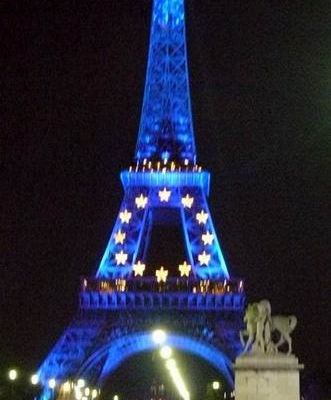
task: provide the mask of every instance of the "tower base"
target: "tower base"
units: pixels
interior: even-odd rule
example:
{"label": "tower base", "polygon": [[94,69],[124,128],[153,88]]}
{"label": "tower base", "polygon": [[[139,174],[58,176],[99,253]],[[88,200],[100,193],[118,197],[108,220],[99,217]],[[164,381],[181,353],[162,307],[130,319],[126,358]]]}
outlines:
{"label": "tower base", "polygon": [[298,359],[292,355],[288,356],[283,354],[268,355],[262,354],[246,354],[237,358],[234,366],[235,372],[235,390],[236,400],[300,400],[299,372],[304,366],[298,363]]}

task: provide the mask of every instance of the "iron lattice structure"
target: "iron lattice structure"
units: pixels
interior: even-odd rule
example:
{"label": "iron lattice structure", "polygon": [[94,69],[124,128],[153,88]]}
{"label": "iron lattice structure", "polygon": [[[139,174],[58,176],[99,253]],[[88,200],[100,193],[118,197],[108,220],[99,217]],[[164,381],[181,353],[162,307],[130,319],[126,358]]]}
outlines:
{"label": "iron lattice structure", "polygon": [[[161,325],[168,333],[168,343],[174,347],[204,358],[232,382],[231,362],[238,352],[240,347],[238,336],[244,303],[243,282],[230,277],[213,224],[207,201],[210,184],[210,174],[197,165],[190,101],[187,54],[186,49],[184,0],[154,0],[145,91],[134,165],[121,173],[124,196],[110,239],[94,277],[82,279],[78,313],[38,370],[40,379],[45,388],[39,399],[49,400],[53,393],[47,385],[51,378],[60,385],[69,379],[73,381],[82,377],[93,385],[101,385],[108,375],[126,359],[134,354],[152,349],[156,346],[151,339],[151,330]],[[176,221],[181,227],[185,245],[182,264],[175,266],[146,268],[146,261],[152,228],[155,224],[170,224]],[[169,218],[175,212],[178,219]]]}
{"label": "iron lattice structure", "polygon": [[143,105],[136,151],[136,159],[140,161],[145,159],[154,160],[188,160],[194,164],[196,157],[189,89],[188,66],[186,50],[184,0],[171,0],[169,1],[155,1],[151,27],[150,44]]}

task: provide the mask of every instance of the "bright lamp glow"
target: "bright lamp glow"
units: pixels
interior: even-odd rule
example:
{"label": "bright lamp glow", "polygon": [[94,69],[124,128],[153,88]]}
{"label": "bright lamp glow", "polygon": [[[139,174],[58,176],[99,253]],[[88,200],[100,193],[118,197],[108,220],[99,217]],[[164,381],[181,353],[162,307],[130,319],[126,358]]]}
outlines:
{"label": "bright lamp glow", "polygon": [[32,385],[37,385],[39,382],[39,376],[37,374],[33,374],[30,379]]}
{"label": "bright lamp glow", "polygon": [[172,369],[176,369],[177,368],[176,361],[174,359],[170,359],[166,361],[166,366],[168,370]]}
{"label": "bright lamp glow", "polygon": [[17,379],[18,375],[18,373],[16,369],[12,369],[8,372],[8,376],[11,381],[15,381]]}
{"label": "bright lamp glow", "polygon": [[161,358],[165,359],[169,359],[172,355],[172,348],[168,346],[163,346],[160,351],[160,354]]}
{"label": "bright lamp glow", "polygon": [[81,388],[85,386],[85,380],[83,379],[78,379],[77,384],[78,387]]}
{"label": "bright lamp glow", "polygon": [[214,381],[212,384],[212,388],[215,390],[219,390],[220,388],[220,383],[218,381]]}
{"label": "bright lamp glow", "polygon": [[54,389],[56,385],[56,380],[54,378],[50,378],[52,379],[49,379],[48,384],[48,386],[50,389]]}
{"label": "bright lamp glow", "polygon": [[154,343],[158,345],[162,345],[166,340],[167,337],[166,332],[161,329],[157,329],[152,332],[152,338]]}
{"label": "bright lamp glow", "polygon": [[94,399],[98,396],[98,393],[96,389],[93,389],[91,395],[93,400]]}
{"label": "bright lamp glow", "polygon": [[179,394],[182,398],[184,400],[190,400],[190,395],[187,389],[179,370],[178,369],[175,360],[170,358],[166,362],[166,366],[175,385]]}
{"label": "bright lamp glow", "polygon": [[117,395],[116,394],[113,398],[113,400],[119,400],[119,396]]}
{"label": "bright lamp glow", "polygon": [[71,390],[71,385],[69,381],[66,381],[62,386],[63,391],[66,393],[70,392]]}
{"label": "bright lamp glow", "polygon": [[82,400],[83,395],[79,388],[77,389],[75,389],[75,400]]}

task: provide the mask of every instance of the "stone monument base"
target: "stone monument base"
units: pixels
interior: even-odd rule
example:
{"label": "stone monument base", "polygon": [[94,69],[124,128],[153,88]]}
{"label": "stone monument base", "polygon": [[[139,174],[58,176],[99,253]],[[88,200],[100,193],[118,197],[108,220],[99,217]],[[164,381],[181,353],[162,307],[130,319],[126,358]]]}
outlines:
{"label": "stone monument base", "polygon": [[277,354],[253,354],[240,355],[237,359],[234,366],[235,374],[235,396],[236,400],[300,400],[299,372],[303,367],[295,356],[291,355]]}

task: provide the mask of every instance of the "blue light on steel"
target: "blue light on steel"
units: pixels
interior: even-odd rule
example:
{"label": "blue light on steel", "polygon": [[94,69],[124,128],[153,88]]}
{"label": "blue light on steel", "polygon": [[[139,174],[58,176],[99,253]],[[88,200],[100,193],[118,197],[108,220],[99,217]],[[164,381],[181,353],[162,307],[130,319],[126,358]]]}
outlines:
{"label": "blue light on steel", "polygon": [[137,160],[149,159],[182,161],[186,159],[195,164],[196,156],[190,99],[187,55],[186,46],[184,0],[155,0],[152,17],[149,53],[143,104],[135,156]]}
{"label": "blue light on steel", "polygon": [[[242,281],[229,280],[229,275],[207,202],[210,186],[210,174],[197,165],[191,109],[186,48],[184,0],[154,0],[147,71],[143,104],[135,157],[136,165],[121,173],[121,180],[124,190],[124,197],[104,254],[93,278],[84,279],[80,296],[79,312],[58,341],[40,367],[38,374],[45,389],[38,400],[51,400],[53,393],[47,386],[48,379],[53,378],[62,383],[69,379],[85,378],[92,384],[101,383],[121,362],[139,352],[154,349],[148,331],[153,329],[152,314],[168,323],[169,331],[174,319],[173,313],[180,312],[173,330],[169,335],[169,344],[178,349],[204,358],[218,369],[231,383],[231,362],[241,349],[238,334],[245,299]],[[157,213],[159,224],[168,217],[164,209],[170,209],[178,215],[186,248],[182,258],[191,266],[190,276],[179,276],[178,266],[167,266],[178,272],[176,276],[169,277],[167,285],[159,286],[154,275],[139,277],[134,276],[133,266],[138,262],[143,262],[149,245],[153,213]],[[165,190],[169,195],[166,200],[159,194]],[[128,315],[134,324],[128,325]],[[188,325],[192,328],[188,337]]]}
{"label": "blue light on steel", "polygon": [[[134,172],[124,171],[121,175],[125,193],[118,217],[96,275],[100,279],[127,278],[133,275],[133,264],[139,262],[149,243],[148,231],[149,233],[153,219],[148,217],[155,209],[170,208],[175,208],[179,211],[185,246],[185,256],[192,267],[193,274],[196,278],[205,279],[220,279],[229,278],[228,270],[220,246],[208,207],[206,195],[209,191],[209,172],[173,172],[169,171],[159,172]],[[160,200],[159,194],[164,188],[172,192],[169,201],[165,203]],[[116,261],[116,254],[122,251],[128,256],[125,264],[119,266]],[[137,207],[136,200],[140,196],[144,196],[147,200],[146,206],[142,209]],[[207,232],[213,236],[212,243],[204,244],[201,236]],[[184,207],[182,200],[186,196],[190,196],[193,200],[192,207]],[[120,231],[126,234],[124,243],[116,243],[116,234]],[[200,262],[199,257],[204,252],[210,256],[210,260],[207,265]],[[208,217],[204,224],[199,223],[197,216],[202,210]],[[126,211],[131,214],[130,220],[123,222],[120,214]]]}
{"label": "blue light on steel", "polygon": [[[79,372],[79,376],[90,376],[90,370],[102,360],[103,367],[99,374],[98,383],[101,386],[108,376],[126,360],[136,354],[147,351],[152,351],[159,346],[152,341],[151,332],[140,332],[118,338],[102,347],[95,353],[90,356]],[[232,368],[230,359],[216,347],[211,344],[195,339],[191,337],[170,332],[167,335],[166,344],[178,350],[197,356],[206,361],[218,370],[225,378],[229,385],[233,386]]]}

